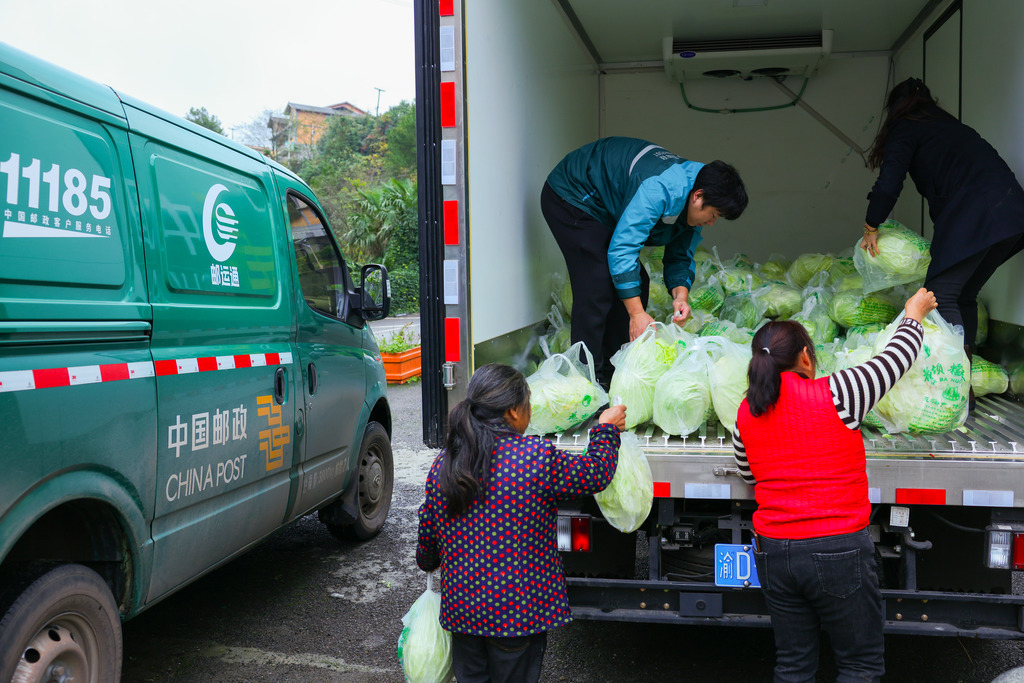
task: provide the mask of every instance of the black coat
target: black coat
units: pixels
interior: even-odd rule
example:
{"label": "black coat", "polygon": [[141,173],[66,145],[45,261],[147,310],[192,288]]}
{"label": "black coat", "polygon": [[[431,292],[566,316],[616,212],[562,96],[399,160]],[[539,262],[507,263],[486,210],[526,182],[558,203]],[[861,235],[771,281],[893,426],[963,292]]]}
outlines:
{"label": "black coat", "polygon": [[896,122],[890,129],[878,178],[870,194],[866,223],[876,227],[890,213],[898,198],[908,171],[919,193],[927,199],[934,230],[931,249],[932,262],[928,272],[929,277],[938,274],[968,257],[1007,238],[1024,233],[1024,191],[1011,170],[991,145],[972,129],[937,107],[925,111],[926,117],[918,120],[904,119]]}

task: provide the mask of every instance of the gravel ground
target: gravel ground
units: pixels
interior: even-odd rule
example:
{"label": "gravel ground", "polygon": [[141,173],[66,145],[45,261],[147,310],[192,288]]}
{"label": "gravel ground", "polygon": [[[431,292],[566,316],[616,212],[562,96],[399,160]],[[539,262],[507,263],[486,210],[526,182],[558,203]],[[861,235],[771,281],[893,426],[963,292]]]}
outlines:
{"label": "gravel ground", "polygon": [[[249,553],[191,585],[125,625],[124,682],[192,683],[270,681],[277,683],[399,683],[404,680],[394,654],[403,614],[425,587],[424,574],[415,567],[416,511],[423,497],[423,480],[436,451],[422,447],[419,384],[389,387],[394,417],[395,488],[390,518],[379,536],[366,544],[339,544],[312,515],[281,531]],[[577,621],[551,633],[542,682],[643,683],[680,680],[732,682],[769,681],[775,653],[769,630]],[[1024,665],[1024,643],[943,638],[891,637],[887,640],[887,682],[923,681],[987,683],[1007,669]],[[835,681],[835,668],[827,652],[823,652],[818,681]]]}

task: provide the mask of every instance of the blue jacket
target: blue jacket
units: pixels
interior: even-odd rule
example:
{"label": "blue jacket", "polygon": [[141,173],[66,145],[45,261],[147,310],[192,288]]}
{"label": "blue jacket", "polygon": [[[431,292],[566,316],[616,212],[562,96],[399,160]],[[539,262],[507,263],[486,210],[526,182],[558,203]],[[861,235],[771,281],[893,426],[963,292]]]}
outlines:
{"label": "blue jacket", "polygon": [[664,245],[664,280],[669,291],[678,286],[691,287],[694,279],[694,252],[702,240],[701,227],[688,226],[685,221],[686,203],[703,163],[686,160],[658,146],[643,140],[620,137],[601,138],[568,154],[548,176],[547,181],[556,194],[609,227],[613,232],[608,252],[610,273],[619,296],[627,299],[641,294],[639,252],[642,247]]}

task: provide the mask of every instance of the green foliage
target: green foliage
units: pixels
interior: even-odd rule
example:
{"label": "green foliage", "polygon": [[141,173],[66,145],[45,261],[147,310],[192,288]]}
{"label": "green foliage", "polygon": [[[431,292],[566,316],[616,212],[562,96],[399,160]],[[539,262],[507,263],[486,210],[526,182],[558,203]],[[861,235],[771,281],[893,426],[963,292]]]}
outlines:
{"label": "green foliage", "polygon": [[401,353],[420,346],[420,338],[418,334],[410,328],[411,323],[408,323],[401,328],[393,333],[378,340],[378,348],[383,353],[390,353],[394,354]]}
{"label": "green foliage", "polygon": [[391,309],[392,314],[412,313],[419,311],[419,275],[418,268],[413,267],[389,271],[389,278],[392,292]]}
{"label": "green foliage", "polygon": [[221,123],[217,116],[210,114],[205,107],[191,107],[185,118],[190,121],[219,134],[223,135],[224,131]]}

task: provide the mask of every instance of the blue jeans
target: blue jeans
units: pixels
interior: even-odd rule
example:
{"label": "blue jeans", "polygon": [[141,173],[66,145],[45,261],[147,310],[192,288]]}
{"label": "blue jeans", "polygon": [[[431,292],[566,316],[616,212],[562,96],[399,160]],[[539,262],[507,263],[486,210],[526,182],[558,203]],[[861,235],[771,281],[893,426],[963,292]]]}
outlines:
{"label": "blue jeans", "polygon": [[755,559],[758,574],[771,617],[777,652],[774,679],[776,683],[813,683],[818,666],[819,628],[829,634],[838,670],[837,683],[860,681],[879,681],[884,672],[884,612],[872,542],[866,529],[856,533],[799,540],[783,540],[760,537]]}

